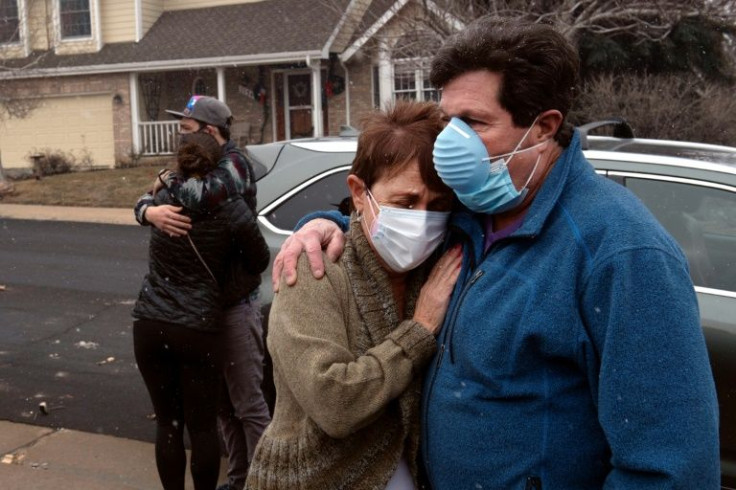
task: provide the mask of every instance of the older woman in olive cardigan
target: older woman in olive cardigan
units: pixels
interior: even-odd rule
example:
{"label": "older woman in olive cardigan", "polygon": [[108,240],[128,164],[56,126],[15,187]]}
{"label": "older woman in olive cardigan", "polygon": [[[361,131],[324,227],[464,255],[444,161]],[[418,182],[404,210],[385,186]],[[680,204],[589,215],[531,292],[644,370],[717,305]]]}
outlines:
{"label": "older woman in olive cardigan", "polygon": [[460,251],[454,248],[437,259],[426,260],[441,242],[453,195],[434,172],[431,155],[433,141],[442,128],[441,116],[433,103],[401,102],[386,112],[375,112],[365,120],[348,182],[354,208],[344,253],[337,263],[326,262],[325,276],[318,281],[309,273],[306,257],[299,258],[299,279],[294,287],[282,288],[275,298],[270,316],[268,346],[273,359],[277,399],[273,419],[256,449],[247,482],[248,489],[419,489],[417,461],[421,373],[436,349],[435,333],[443,319],[460,266]]}

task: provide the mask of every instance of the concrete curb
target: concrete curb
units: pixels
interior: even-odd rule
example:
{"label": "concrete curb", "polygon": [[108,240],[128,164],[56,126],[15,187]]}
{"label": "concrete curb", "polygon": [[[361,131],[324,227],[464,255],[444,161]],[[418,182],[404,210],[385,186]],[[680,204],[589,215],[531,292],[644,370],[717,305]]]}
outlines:
{"label": "concrete curb", "polygon": [[[57,490],[62,489],[85,490],[153,490],[161,488],[156,467],[153,444],[119,437],[62,429],[58,430],[0,420],[0,486],[5,490]],[[227,462],[223,458],[220,465],[220,482],[226,481]],[[186,489],[193,489],[191,477],[187,468]]]}
{"label": "concrete curb", "polygon": [[55,221],[82,222],[128,225],[138,225],[134,217],[133,208],[111,208],[56,206],[50,206],[15,204],[0,204],[0,218]]}

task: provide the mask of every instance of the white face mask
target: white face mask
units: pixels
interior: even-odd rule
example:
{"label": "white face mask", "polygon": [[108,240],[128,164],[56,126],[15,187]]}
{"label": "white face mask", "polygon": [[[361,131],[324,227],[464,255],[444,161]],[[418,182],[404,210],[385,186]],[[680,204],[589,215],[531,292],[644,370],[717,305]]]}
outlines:
{"label": "white face mask", "polygon": [[[370,238],[376,251],[387,265],[395,272],[406,272],[418,266],[427,259],[443,240],[450,213],[444,212],[404,209],[378,205],[370,191],[366,190],[368,198],[368,207],[373,215],[373,221],[370,232]],[[374,212],[373,203],[378,207],[379,213]]]}

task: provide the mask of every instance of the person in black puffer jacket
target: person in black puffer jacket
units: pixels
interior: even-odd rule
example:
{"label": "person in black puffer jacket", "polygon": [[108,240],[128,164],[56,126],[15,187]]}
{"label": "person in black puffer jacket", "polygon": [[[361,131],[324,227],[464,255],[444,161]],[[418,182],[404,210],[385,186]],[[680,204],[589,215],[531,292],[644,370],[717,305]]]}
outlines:
{"label": "person in black puffer jacket", "polygon": [[[186,462],[183,432],[187,426],[192,448],[191,472],[196,488],[215,488],[219,471],[220,453],[216,419],[218,394],[221,381],[221,316],[226,302],[221,285],[232,281],[231,261],[237,256],[243,275],[257,276],[268,265],[269,255],[267,246],[257,226],[256,217],[243,198],[239,197],[225,202],[210,211],[186,211],[192,221],[192,229],[186,237],[172,237],[152,227],[149,248],[149,268],[133,311],[135,357],[152,401],[157,421],[156,452],[157,468],[164,488],[183,488]],[[222,153],[221,147],[212,136],[205,133],[184,134],[177,156],[177,174],[200,177],[216,166]],[[165,186],[159,186],[154,192],[155,204],[182,205]]]}
{"label": "person in black puffer jacket", "polygon": [[[268,354],[265,349],[265,330],[258,298],[261,275],[247,272],[244,262],[251,255],[248,249],[239,249],[233,254],[226,282],[222,286],[224,310],[222,315],[223,371],[224,378],[218,417],[218,423],[228,456],[227,482],[220,486],[217,490],[242,490],[254,448],[271,419],[269,410],[275,397]],[[134,210],[137,221],[142,225],[151,225],[171,236],[185,238],[191,228],[191,217],[181,211],[186,208],[192,216],[200,212],[211,212],[236,195],[242,196],[253,213],[257,215],[256,198],[258,177],[267,174],[266,167],[237,146],[230,138],[233,116],[227,105],[213,97],[195,95],[189,101],[183,111],[165,111],[179,120],[179,134],[204,133],[212,135],[221,146],[223,155],[216,168],[201,178],[188,179],[178,173],[169,173],[164,180],[171,194],[176,196],[179,206],[166,204],[156,205],[153,194],[148,192],[138,200]],[[264,269],[269,265],[263,261]]]}

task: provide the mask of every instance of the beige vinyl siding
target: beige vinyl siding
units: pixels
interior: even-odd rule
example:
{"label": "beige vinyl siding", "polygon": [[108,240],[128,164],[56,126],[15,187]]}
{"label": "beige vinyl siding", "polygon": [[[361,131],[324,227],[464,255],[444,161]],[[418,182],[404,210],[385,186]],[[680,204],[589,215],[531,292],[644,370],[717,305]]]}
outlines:
{"label": "beige vinyl siding", "polygon": [[88,154],[95,166],[112,168],[114,164],[114,142],[112,97],[108,94],[96,95],[52,97],[40,100],[37,107],[25,119],[6,119],[0,127],[0,143],[2,163],[5,169],[16,168],[30,168],[31,164],[27,157],[32,153],[47,150],[69,152],[79,160]]}
{"label": "beige vinyl siding", "polygon": [[96,40],[93,38],[88,39],[64,41],[60,42],[54,49],[55,53],[62,56],[79,54],[90,53],[94,53],[99,51]]}
{"label": "beige vinyl siding", "polygon": [[26,52],[22,44],[9,44],[5,45],[0,45],[0,59],[13,59],[22,58],[26,57]]}
{"label": "beige vinyl siding", "polygon": [[161,15],[164,9],[164,0],[141,0],[142,22],[142,35],[145,35],[151,27]]}
{"label": "beige vinyl siding", "polygon": [[[262,1],[269,1],[267,0],[164,0],[164,10],[180,10],[200,8],[211,7],[249,3],[254,3]],[[305,1],[315,1],[313,0],[302,0]]]}
{"label": "beige vinyl siding", "polygon": [[53,37],[53,32],[46,22],[51,23],[52,15],[52,6],[46,2],[26,0],[26,6],[28,10],[29,33],[31,50],[45,51],[50,48]]}
{"label": "beige vinyl siding", "polygon": [[103,43],[135,42],[135,6],[134,1],[106,0],[100,0],[100,14],[101,28]]}

